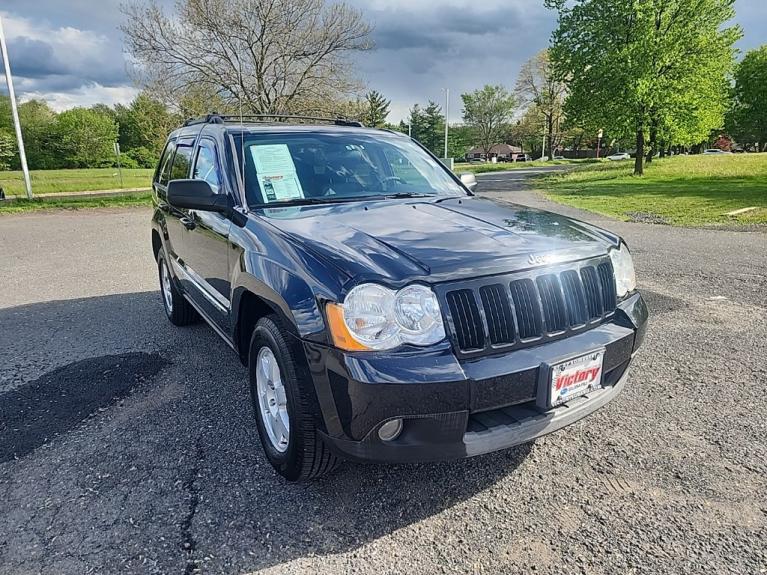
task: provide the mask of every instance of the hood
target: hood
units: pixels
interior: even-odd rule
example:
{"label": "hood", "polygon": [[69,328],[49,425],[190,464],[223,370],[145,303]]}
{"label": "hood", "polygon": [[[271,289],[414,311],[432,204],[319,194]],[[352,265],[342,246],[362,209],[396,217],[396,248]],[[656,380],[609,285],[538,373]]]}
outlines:
{"label": "hood", "polygon": [[522,270],[546,263],[570,261],[606,253],[607,248],[618,241],[615,236],[582,222],[547,212],[476,197],[467,198],[388,200],[314,206],[265,209],[260,213],[281,232],[308,251],[355,280],[378,279],[396,284],[418,279],[432,283]]}

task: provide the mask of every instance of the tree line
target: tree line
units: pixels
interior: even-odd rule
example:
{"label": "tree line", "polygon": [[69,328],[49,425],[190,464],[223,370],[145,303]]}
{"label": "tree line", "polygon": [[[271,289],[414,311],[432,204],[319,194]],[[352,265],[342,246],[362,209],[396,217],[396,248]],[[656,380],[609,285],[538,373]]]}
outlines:
{"label": "tree line", "polygon": [[[539,156],[552,157],[558,149],[594,148],[600,132],[604,147],[636,150],[636,174],[656,155],[697,146],[712,139],[725,148],[733,137],[746,147],[767,150],[767,46],[748,53],[737,65],[735,43],[741,36],[740,27],[727,25],[734,15],[734,0],[644,0],[640,2],[616,2],[612,0],[543,0],[559,17],[550,46],[523,65],[512,89],[492,84],[461,95],[463,123],[449,127],[448,156],[461,157],[474,146],[487,153],[495,143],[512,143]],[[370,27],[356,7],[322,0],[179,0],[170,14],[150,0],[123,5],[123,32],[133,78],[143,91],[128,105],[76,108],[57,113],[40,101],[24,102],[19,108],[30,167],[34,169],[114,166],[113,142],[120,144],[124,166],[152,168],[168,132],[185,118],[214,111],[231,114],[296,114],[341,116],[409,133],[438,156],[444,155],[444,113],[436,101],[413,105],[405,122],[388,123],[390,101],[375,89],[360,96],[362,84],[354,74],[353,55],[371,48]],[[8,99],[0,97],[0,168],[18,167]]]}
{"label": "tree line", "polygon": [[[77,107],[57,113],[42,100],[33,100],[21,103],[18,108],[28,163],[31,169],[88,168],[112,167],[118,164],[113,144],[119,143],[122,151],[120,162],[124,168],[147,168],[154,167],[169,131],[178,126],[182,118],[167,108],[165,104],[144,93],[140,93],[130,104],[111,107],[101,104],[87,108]],[[0,169],[19,169],[19,157],[12,121],[9,97],[2,95],[0,99]]]}

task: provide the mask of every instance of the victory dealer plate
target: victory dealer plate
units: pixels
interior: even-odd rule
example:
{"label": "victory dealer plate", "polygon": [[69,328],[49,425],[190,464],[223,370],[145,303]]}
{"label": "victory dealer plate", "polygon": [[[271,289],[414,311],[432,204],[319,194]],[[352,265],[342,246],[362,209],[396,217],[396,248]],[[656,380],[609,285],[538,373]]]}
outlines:
{"label": "victory dealer plate", "polygon": [[601,387],[603,366],[604,348],[555,364],[551,366],[549,381],[549,406],[554,407],[565,403],[573,399],[588,393],[593,390]]}

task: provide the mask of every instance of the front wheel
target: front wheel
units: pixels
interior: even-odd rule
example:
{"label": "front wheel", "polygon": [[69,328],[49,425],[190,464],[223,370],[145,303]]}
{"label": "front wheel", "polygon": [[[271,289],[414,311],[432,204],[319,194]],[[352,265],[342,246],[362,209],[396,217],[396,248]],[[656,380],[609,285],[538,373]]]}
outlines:
{"label": "front wheel", "polygon": [[161,250],[158,255],[157,259],[159,280],[164,309],[168,318],[174,325],[181,326],[187,325],[196,322],[199,316],[196,311],[192,306],[179,291],[170,272],[165,255]]}
{"label": "front wheel", "polygon": [[309,381],[299,379],[299,365],[287,338],[282,331],[280,320],[275,316],[269,316],[258,321],[251,338],[249,353],[249,375],[251,396],[262,446],[268,460],[278,473],[290,481],[298,481],[320,477],[334,468],[338,461],[319,436],[311,406],[311,390]]}

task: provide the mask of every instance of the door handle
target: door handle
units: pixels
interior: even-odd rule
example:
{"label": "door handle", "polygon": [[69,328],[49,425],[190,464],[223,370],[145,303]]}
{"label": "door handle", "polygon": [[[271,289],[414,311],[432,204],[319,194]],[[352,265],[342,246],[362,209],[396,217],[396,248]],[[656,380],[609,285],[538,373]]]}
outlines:
{"label": "door handle", "polygon": [[195,222],[192,218],[188,216],[180,217],[180,221],[185,228],[189,230],[193,230],[196,226]]}

